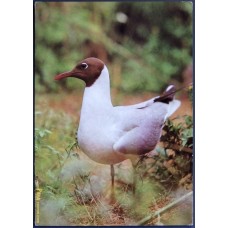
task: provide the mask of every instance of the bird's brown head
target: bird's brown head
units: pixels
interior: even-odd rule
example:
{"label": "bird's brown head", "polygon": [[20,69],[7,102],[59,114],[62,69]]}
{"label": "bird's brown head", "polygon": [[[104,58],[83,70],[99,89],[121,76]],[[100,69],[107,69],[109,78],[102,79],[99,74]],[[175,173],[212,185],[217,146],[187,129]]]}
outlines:
{"label": "bird's brown head", "polygon": [[73,70],[56,75],[54,79],[56,80],[60,80],[64,78],[71,77],[79,78],[80,79],[84,81],[87,87],[90,87],[97,79],[100,75],[104,67],[104,62],[96,58],[92,57],[88,58],[87,58],[78,63]]}

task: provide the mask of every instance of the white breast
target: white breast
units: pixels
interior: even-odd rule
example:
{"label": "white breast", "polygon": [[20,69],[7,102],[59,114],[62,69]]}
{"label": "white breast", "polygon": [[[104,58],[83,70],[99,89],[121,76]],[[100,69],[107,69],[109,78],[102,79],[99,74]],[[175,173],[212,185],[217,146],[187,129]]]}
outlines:
{"label": "white breast", "polygon": [[107,115],[97,115],[94,120],[93,117],[89,118],[86,122],[80,121],[78,132],[78,140],[80,148],[93,160],[100,163],[107,164],[113,164],[118,163],[126,159],[124,155],[117,153],[113,150],[113,145],[121,135],[123,133],[117,129],[115,124],[113,118]]}

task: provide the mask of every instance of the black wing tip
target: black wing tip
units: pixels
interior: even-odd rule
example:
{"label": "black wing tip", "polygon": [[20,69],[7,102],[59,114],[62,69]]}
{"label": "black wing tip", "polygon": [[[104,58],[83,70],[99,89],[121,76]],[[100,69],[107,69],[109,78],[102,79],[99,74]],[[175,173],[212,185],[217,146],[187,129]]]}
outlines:
{"label": "black wing tip", "polygon": [[164,103],[169,104],[169,102],[173,101],[175,93],[176,93],[176,89],[174,85],[169,85],[163,93],[163,94],[154,100],[154,102],[160,102]]}

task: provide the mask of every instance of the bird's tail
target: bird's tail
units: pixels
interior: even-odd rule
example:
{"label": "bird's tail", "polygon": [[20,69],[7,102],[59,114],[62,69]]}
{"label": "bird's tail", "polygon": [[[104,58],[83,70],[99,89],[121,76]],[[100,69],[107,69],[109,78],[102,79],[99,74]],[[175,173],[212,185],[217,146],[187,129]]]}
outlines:
{"label": "bird's tail", "polygon": [[170,104],[168,103],[174,100],[174,98],[175,94],[180,91],[184,89],[192,87],[192,83],[189,83],[189,85],[176,89],[174,85],[169,85],[163,93],[163,94],[155,99],[154,98],[154,102],[160,102]]}
{"label": "bird's tail", "polygon": [[155,102],[160,102],[168,104],[174,99],[174,96],[176,92],[176,89],[174,85],[169,85],[171,86],[168,86],[161,96],[157,97],[154,101]]}
{"label": "bird's tail", "polygon": [[168,109],[168,111],[165,118],[166,119],[170,116],[180,107],[181,103],[181,101],[174,99],[173,101],[169,102]]}
{"label": "bird's tail", "polygon": [[180,101],[175,99],[174,97],[177,92],[182,90],[188,88],[192,87],[192,83],[189,83],[189,85],[176,89],[174,85],[169,85],[163,93],[163,94],[155,99],[154,98],[154,102],[160,102],[168,104],[168,111],[166,116],[165,119],[172,115],[179,107],[181,104],[181,102]]}
{"label": "bird's tail", "polygon": [[168,104],[168,110],[166,115],[165,118],[166,119],[170,116],[178,109],[181,104],[182,103],[178,100],[174,100],[176,99],[174,97],[176,92],[180,90],[177,90],[174,85],[169,85],[171,86],[168,86],[161,96],[160,96],[153,101],[158,102],[160,102]]}

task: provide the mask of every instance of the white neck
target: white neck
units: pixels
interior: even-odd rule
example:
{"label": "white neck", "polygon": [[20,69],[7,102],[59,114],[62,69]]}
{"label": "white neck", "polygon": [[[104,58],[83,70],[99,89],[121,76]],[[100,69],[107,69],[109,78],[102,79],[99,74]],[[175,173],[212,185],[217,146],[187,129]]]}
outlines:
{"label": "white neck", "polygon": [[94,82],[94,84],[89,87],[86,87],[84,93],[82,107],[82,112],[90,112],[90,113],[94,111],[103,111],[108,108],[113,107],[111,102],[110,89],[110,82],[108,69],[105,65],[104,68],[101,73],[101,74],[98,79]]}

